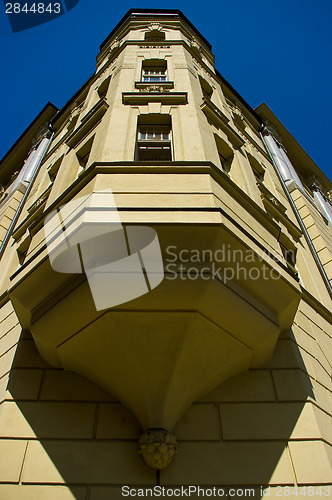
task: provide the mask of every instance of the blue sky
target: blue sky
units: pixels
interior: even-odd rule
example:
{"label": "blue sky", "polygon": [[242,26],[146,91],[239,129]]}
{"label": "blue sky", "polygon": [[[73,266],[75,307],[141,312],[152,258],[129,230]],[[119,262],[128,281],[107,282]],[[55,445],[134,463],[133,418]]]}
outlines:
{"label": "blue sky", "polygon": [[127,1],[113,2],[106,0],[80,0],[77,6],[66,14],[44,25],[17,33],[12,33],[2,2],[0,4],[1,90],[0,159],[49,100],[60,109],[94,71],[95,59],[101,43],[129,8],[179,8],[206,38],[211,43],[216,59],[216,67],[253,108],[265,101],[327,176],[332,177],[331,146],[331,126],[332,104],[331,94],[332,72],[331,56],[332,40],[332,0],[281,0],[274,2],[267,0],[237,0],[233,2],[217,0],[166,2],[165,6],[148,0],[137,5]]}

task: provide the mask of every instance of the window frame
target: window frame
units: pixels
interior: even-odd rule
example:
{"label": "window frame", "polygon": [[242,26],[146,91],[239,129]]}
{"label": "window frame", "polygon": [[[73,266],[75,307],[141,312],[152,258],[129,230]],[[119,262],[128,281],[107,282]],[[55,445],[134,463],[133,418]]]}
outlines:
{"label": "window frame", "polygon": [[[136,147],[136,161],[172,161],[173,154],[172,149],[172,132],[171,125],[154,123],[156,124],[138,124],[137,130]],[[149,152],[153,150],[155,150],[158,157],[158,151],[160,152],[161,158],[149,158]],[[142,158],[142,154],[144,155],[145,152],[147,156],[146,158]],[[149,138],[149,130],[151,131]],[[164,157],[162,157],[165,152]]]}
{"label": "window frame", "polygon": [[164,83],[168,81],[168,74],[167,61],[164,59],[146,59],[142,61],[141,78],[141,82],[154,84],[155,83]]}

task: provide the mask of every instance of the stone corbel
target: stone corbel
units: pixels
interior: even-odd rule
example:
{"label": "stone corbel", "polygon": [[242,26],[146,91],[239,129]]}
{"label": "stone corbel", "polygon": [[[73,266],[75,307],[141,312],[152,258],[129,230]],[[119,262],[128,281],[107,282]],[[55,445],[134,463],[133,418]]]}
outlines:
{"label": "stone corbel", "polygon": [[198,56],[200,59],[202,56],[202,49],[198,42],[194,39],[193,38],[190,42],[190,46],[193,51],[197,57]]}
{"label": "stone corbel", "polygon": [[114,58],[115,52],[116,54],[120,46],[120,41],[116,39],[111,45],[108,51],[108,59],[110,60]]}
{"label": "stone corbel", "polygon": [[244,130],[246,126],[243,115],[242,114],[240,110],[236,105],[232,110],[233,112],[233,117],[235,125],[239,128]]}

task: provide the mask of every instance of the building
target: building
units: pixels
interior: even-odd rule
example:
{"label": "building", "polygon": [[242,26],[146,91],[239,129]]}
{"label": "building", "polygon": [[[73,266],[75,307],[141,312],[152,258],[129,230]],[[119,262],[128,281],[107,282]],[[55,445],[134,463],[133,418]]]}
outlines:
{"label": "building", "polygon": [[255,499],[270,485],[269,496],[289,495],[297,486],[304,496],[329,496],[332,479],[331,295],[332,261],[331,183],[266,105],[253,110],[215,68],[210,44],[179,10],[130,10],[101,45],[96,71],[60,111],[49,102],[0,162],[1,199],[0,204],[0,499],[122,499],[122,485],[138,488],[201,486],[208,495],[213,487],[231,497],[245,496],[244,488],[255,488]]}

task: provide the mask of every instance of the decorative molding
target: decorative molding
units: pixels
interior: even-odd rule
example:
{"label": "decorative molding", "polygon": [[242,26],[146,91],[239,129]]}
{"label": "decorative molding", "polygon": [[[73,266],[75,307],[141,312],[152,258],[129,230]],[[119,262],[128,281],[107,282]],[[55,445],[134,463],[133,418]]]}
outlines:
{"label": "decorative molding", "polygon": [[190,42],[190,46],[193,51],[197,57],[201,58],[203,54],[201,53],[203,52],[202,48],[199,43],[198,43],[196,39],[191,39]]}
{"label": "decorative molding", "polygon": [[20,170],[17,170],[13,172],[10,178],[10,184],[17,178],[20,172]]}
{"label": "decorative molding", "polygon": [[233,107],[232,108],[233,118],[235,125],[239,128],[244,130],[246,126],[246,123],[243,115],[240,109],[236,106],[235,106]]}
{"label": "decorative molding", "polygon": [[152,23],[148,25],[148,30],[151,31],[161,31],[159,32],[163,31],[163,26],[159,23],[155,22],[157,23]]}
{"label": "decorative molding", "polygon": [[310,185],[310,189],[313,191],[317,191],[320,192],[325,198],[325,194],[323,190],[323,186],[322,185],[318,179],[314,179],[316,180]]}
{"label": "decorative molding", "polygon": [[3,200],[7,197],[8,193],[4,192],[6,191],[4,186],[1,186],[0,189],[0,204],[1,204]]}
{"label": "decorative molding", "polygon": [[167,87],[163,87],[158,85],[150,85],[143,88],[139,88],[139,91],[142,92],[169,92],[169,90]]}
{"label": "decorative molding", "polygon": [[138,81],[136,82],[135,83],[135,88],[140,90],[138,91],[142,92],[146,91],[151,92],[151,91],[160,92],[164,92],[162,91],[168,92],[169,90],[174,88],[174,83],[173,81],[161,82],[154,82],[156,83],[148,82],[144,82]]}
{"label": "decorative molding", "polygon": [[111,45],[108,50],[108,59],[113,59],[115,54],[116,53],[117,53],[120,47],[120,41],[117,39],[115,39],[113,43]]}
{"label": "decorative molding", "polygon": [[327,193],[327,197],[330,203],[332,204],[332,190],[329,190]]}
{"label": "decorative molding", "polygon": [[[152,42],[148,42],[148,40],[146,40],[145,43],[149,43],[149,45],[140,45],[139,48],[142,49],[149,49],[154,48],[165,49],[165,48],[169,49],[170,47],[170,45],[156,45],[156,42],[150,41]],[[160,43],[159,41],[158,43]]]}
{"label": "decorative molding", "polygon": [[256,183],[261,193],[261,197],[263,201],[263,203],[266,202],[273,205],[282,215],[286,212],[286,207],[269,191],[263,183],[258,181],[257,183]]}

